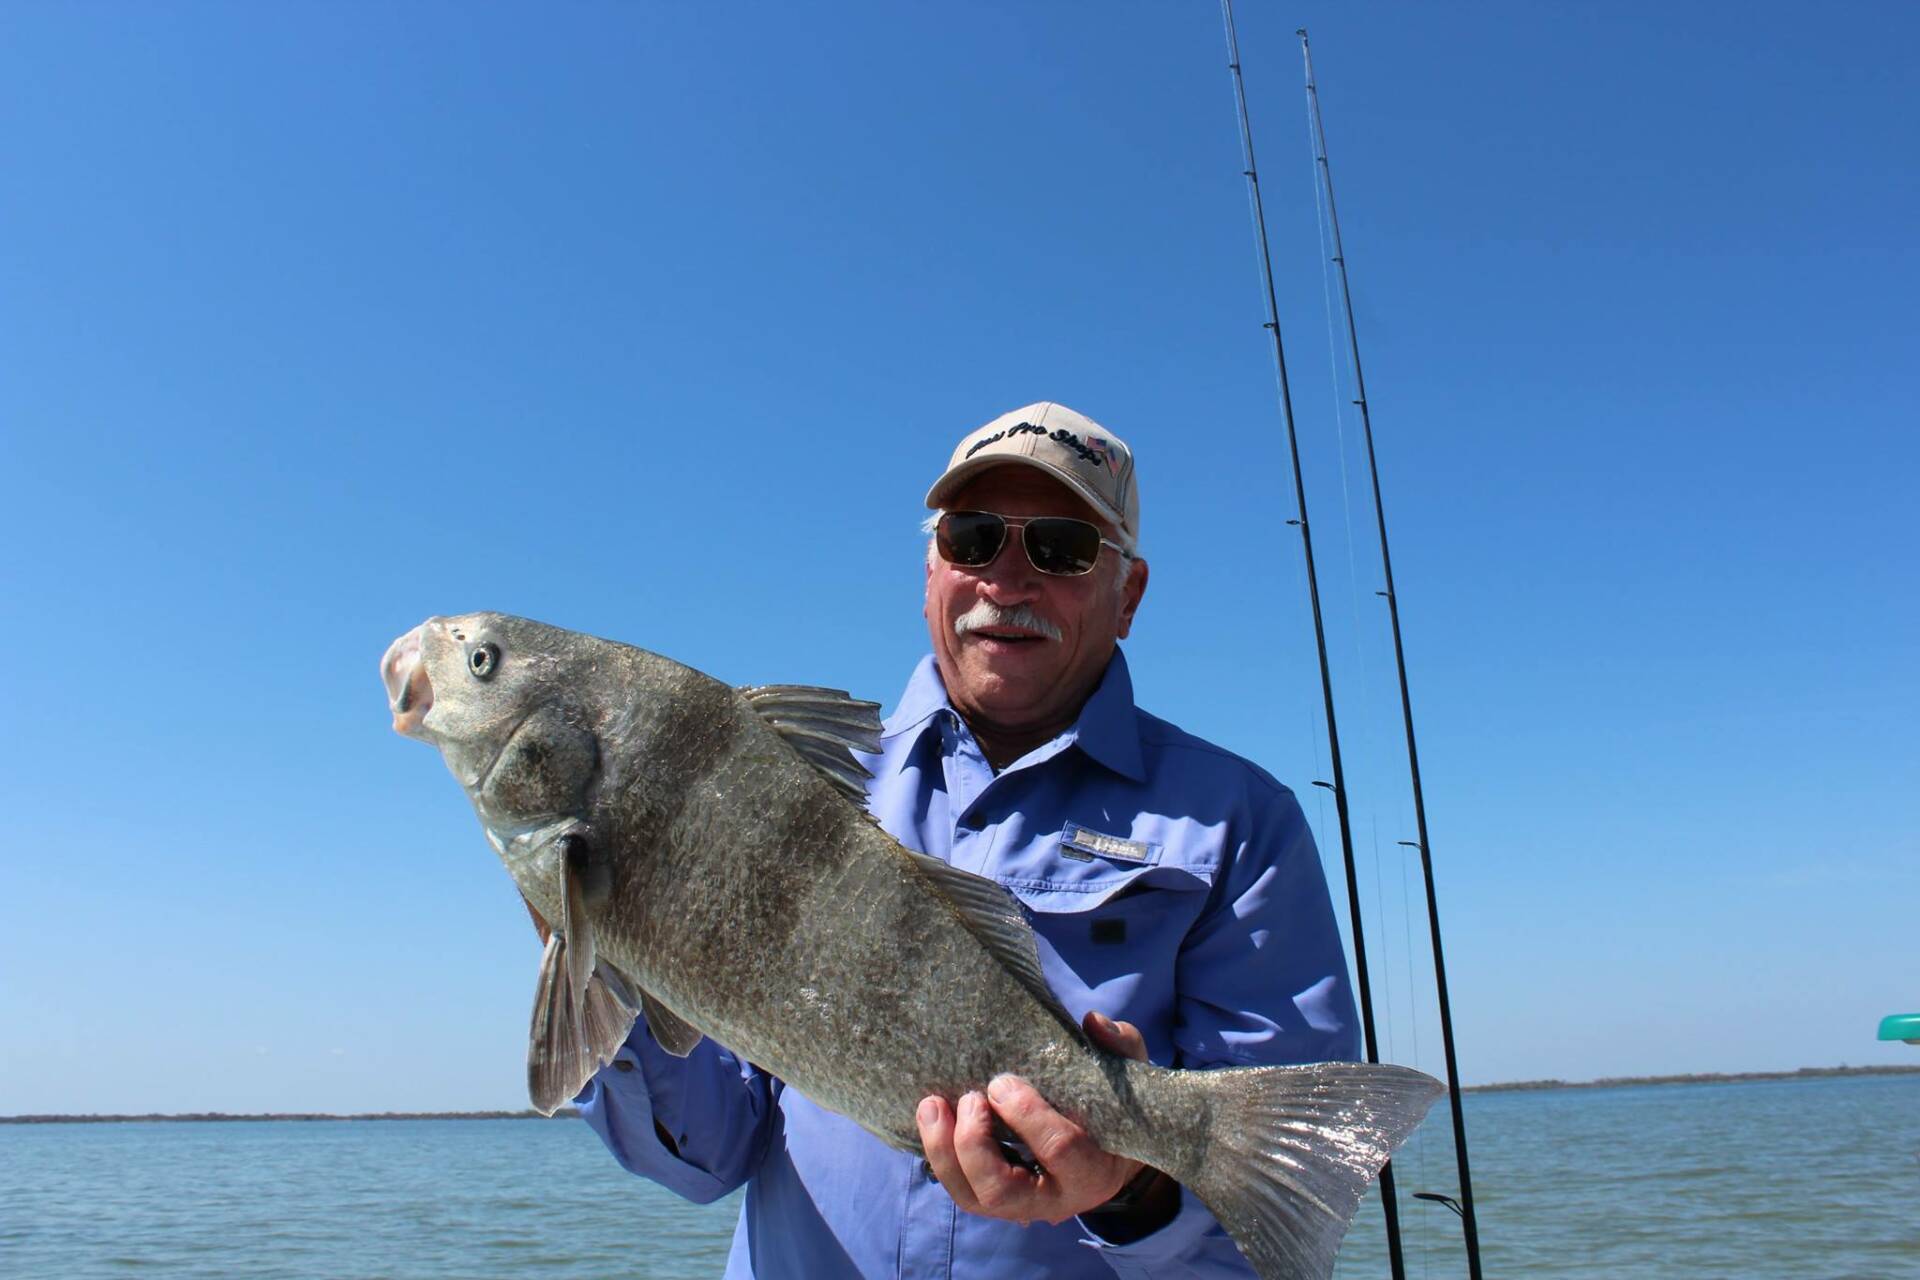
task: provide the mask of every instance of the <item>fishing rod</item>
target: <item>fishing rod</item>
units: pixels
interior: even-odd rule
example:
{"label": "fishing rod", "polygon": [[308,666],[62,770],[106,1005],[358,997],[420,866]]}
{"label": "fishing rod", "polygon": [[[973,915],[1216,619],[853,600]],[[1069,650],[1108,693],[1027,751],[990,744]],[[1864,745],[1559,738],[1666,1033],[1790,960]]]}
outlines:
{"label": "fishing rod", "polygon": [[1331,261],[1337,266],[1354,379],[1354,390],[1364,434],[1375,509],[1385,589],[1377,593],[1387,601],[1395,655],[1417,831],[1417,842],[1398,842],[1418,849],[1423,871],[1460,1191],[1458,1204],[1429,1195],[1456,1210],[1462,1220],[1470,1279],[1481,1280],[1482,1274],[1466,1134],[1438,912],[1436,892],[1402,634],[1390,556],[1379,473],[1350,292],[1346,259],[1339,231],[1322,117],[1306,28],[1295,31],[1301,42],[1316,168],[1325,192],[1332,245]]}
{"label": "fishing rod", "polygon": [[[1373,1006],[1334,697],[1295,422],[1278,313],[1272,269],[1231,0],[1221,0],[1233,84],[1254,227],[1263,276],[1268,318],[1263,327],[1270,333],[1299,518],[1287,522],[1300,530],[1315,634],[1333,777],[1332,783],[1316,782],[1334,795],[1347,886],[1359,998],[1367,1062],[1379,1063]],[[1379,1183],[1393,1280],[1406,1280],[1393,1173],[1390,1162],[1380,1168]]]}

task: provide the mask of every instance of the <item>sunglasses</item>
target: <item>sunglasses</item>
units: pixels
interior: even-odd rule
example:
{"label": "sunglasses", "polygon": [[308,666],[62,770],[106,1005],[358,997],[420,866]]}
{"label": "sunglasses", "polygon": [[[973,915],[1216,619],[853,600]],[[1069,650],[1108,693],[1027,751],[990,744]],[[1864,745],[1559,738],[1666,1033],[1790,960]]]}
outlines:
{"label": "sunglasses", "polygon": [[1009,527],[1020,527],[1022,544],[1033,569],[1048,575],[1069,577],[1087,575],[1096,565],[1102,546],[1110,547],[1130,559],[1130,554],[1120,544],[1104,537],[1097,526],[1081,519],[1051,516],[1011,519],[994,513],[978,511],[948,511],[941,514],[935,526],[936,548],[945,563],[978,569],[990,565],[1003,549]]}

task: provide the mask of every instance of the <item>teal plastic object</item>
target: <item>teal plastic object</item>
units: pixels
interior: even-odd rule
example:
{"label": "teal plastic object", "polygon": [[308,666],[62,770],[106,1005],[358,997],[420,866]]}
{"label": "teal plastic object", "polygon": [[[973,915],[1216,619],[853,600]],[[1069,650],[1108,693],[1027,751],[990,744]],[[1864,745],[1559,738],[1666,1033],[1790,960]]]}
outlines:
{"label": "teal plastic object", "polygon": [[1920,1013],[1891,1015],[1884,1018],[1880,1024],[1878,1038],[1882,1040],[1902,1040],[1910,1044],[1920,1044]]}

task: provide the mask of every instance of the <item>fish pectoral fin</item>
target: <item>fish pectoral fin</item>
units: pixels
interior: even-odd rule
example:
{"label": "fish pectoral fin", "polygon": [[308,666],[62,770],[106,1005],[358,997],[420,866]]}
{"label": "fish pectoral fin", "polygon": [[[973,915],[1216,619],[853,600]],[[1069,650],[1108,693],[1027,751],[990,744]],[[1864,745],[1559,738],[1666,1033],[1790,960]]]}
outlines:
{"label": "fish pectoral fin", "polygon": [[1048,985],[1040,965],[1034,933],[1018,900],[998,882],[953,867],[941,859],[904,849],[920,871],[931,880],[973,933],[1029,993],[1060,1021],[1076,1042],[1087,1044],[1083,1028],[1063,1006]]}
{"label": "fish pectoral fin", "polygon": [[566,940],[565,954],[568,970],[567,990],[573,1002],[569,1011],[576,1025],[584,1022],[587,991],[595,968],[595,950],[592,924],[587,909],[587,880],[591,870],[589,845],[581,835],[570,833],[561,839],[563,878],[563,908],[560,931]]}
{"label": "fish pectoral fin", "polygon": [[529,1095],[535,1109],[548,1116],[579,1092],[595,1068],[586,1065],[579,1025],[573,1013],[577,1003],[572,995],[567,943],[558,931],[550,936],[542,956],[529,1035],[528,1058]]}
{"label": "fish pectoral fin", "polygon": [[602,962],[576,992],[574,985],[577,967],[565,936],[557,932],[549,938],[541,963],[529,1036],[528,1059],[529,1095],[535,1108],[548,1116],[578,1094],[595,1072],[613,1058],[632,1026],[637,1012],[628,995],[628,984]]}
{"label": "fish pectoral fin", "polygon": [[667,1008],[650,993],[641,992],[641,1004],[649,1028],[656,1041],[673,1056],[684,1058],[689,1055],[702,1037],[701,1033]]}
{"label": "fish pectoral fin", "polygon": [[810,764],[853,801],[864,806],[866,799],[865,781],[872,775],[851,753],[879,753],[882,728],[878,703],[853,699],[846,691],[799,685],[746,686],[738,690],[749,706]]}

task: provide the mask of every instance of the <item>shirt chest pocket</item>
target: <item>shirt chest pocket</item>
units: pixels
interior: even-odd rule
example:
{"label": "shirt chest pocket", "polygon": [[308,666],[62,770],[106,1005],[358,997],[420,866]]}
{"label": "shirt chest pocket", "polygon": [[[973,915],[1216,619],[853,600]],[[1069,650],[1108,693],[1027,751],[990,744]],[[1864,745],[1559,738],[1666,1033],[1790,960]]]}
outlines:
{"label": "shirt chest pocket", "polygon": [[1049,968],[1049,979],[1069,1009],[1097,1008],[1140,1025],[1153,1046],[1164,1043],[1170,1031],[1180,950],[1204,910],[1219,866],[1217,843],[1180,833],[1136,828],[1122,835],[1089,830],[1072,823],[1046,837],[998,853],[986,871],[1021,901],[1046,952],[1050,949],[1064,968]]}
{"label": "shirt chest pocket", "polygon": [[[1155,831],[1114,834],[1083,824],[1070,822],[1061,830],[996,855],[987,872],[1016,896],[1037,917],[1082,917],[1089,940],[1100,945],[1118,945],[1132,940],[1128,919],[1156,909],[1192,920],[1205,899],[1218,867],[1218,851],[1208,843],[1166,838],[1170,833]],[[1065,928],[1057,923],[1049,935]]]}

